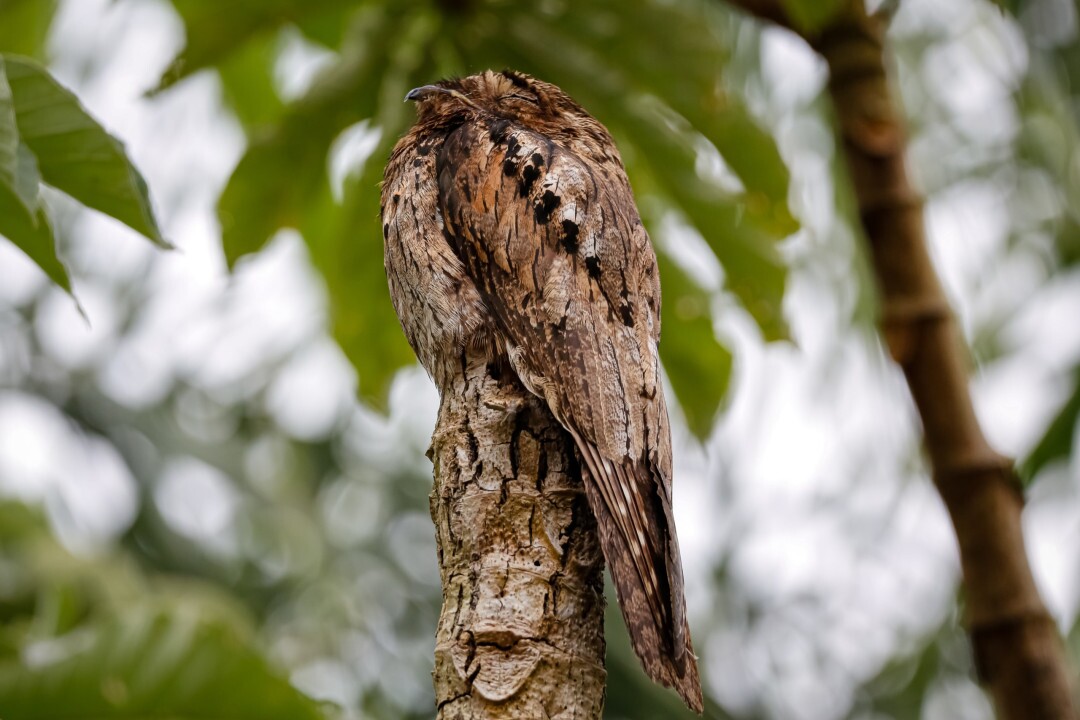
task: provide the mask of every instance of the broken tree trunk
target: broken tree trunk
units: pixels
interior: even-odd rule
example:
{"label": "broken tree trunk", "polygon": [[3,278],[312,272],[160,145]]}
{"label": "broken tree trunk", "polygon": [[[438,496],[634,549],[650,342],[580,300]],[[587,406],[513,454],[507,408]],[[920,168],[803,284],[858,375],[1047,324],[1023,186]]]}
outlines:
{"label": "broken tree trunk", "polygon": [[603,618],[603,562],[594,519],[584,495],[578,464],[570,439],[540,400],[526,391],[511,370],[465,355],[461,370],[444,390],[431,450],[435,479],[430,506],[436,529],[444,599],[436,639],[435,689],[440,720],[563,718],[600,719],[605,693]]}

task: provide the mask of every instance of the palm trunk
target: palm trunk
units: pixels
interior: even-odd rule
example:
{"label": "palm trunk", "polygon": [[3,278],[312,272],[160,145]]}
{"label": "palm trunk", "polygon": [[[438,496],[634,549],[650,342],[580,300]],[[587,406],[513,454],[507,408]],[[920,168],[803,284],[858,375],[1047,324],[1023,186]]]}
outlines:
{"label": "palm trunk", "polygon": [[[957,536],[965,590],[967,618],[978,675],[994,697],[999,715],[1010,720],[1067,720],[1075,717],[1060,636],[1035,587],[1025,551],[1021,527],[1022,493],[1012,462],[995,451],[984,438],[973,408],[967,381],[967,362],[962,340],[926,249],[921,198],[908,183],[904,163],[905,139],[902,120],[890,93],[883,52],[883,29],[879,20],[866,14],[863,0],[854,0],[820,34],[807,40],[827,61],[830,71],[829,88],[883,304],[883,332],[892,356],[902,368],[923,424],[925,444],[935,483],[951,517]],[[749,11],[789,26],[781,5],[770,0],[735,1]]]}
{"label": "palm trunk", "polygon": [[603,562],[594,519],[584,496],[578,463],[569,438],[540,400],[528,393],[510,370],[465,357],[460,371],[444,389],[431,450],[435,479],[430,508],[436,527],[443,592],[443,605],[437,633],[434,678],[439,719],[472,720],[483,718],[600,718],[604,701]]}

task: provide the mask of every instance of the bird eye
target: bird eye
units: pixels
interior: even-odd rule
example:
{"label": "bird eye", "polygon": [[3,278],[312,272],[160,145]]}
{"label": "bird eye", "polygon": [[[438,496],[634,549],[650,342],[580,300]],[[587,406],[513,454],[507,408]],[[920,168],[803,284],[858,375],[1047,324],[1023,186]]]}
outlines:
{"label": "bird eye", "polygon": [[539,104],[536,98],[535,98],[520,94],[511,94],[505,97],[509,99],[514,99],[519,100],[530,103],[534,105],[538,105]]}

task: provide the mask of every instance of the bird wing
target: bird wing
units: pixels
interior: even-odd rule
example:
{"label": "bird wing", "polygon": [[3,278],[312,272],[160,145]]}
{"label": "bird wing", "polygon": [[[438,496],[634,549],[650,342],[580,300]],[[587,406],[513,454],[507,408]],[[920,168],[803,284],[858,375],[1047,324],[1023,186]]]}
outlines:
{"label": "bird wing", "polygon": [[585,481],[588,500],[599,522],[601,539],[635,648],[649,675],[679,691],[693,706],[701,703],[695,662],[686,625],[681,562],[671,509],[671,436],[658,368],[660,291],[656,259],[619,161],[588,163],[545,137],[500,119],[468,122],[449,135],[437,159],[438,183],[447,240],[460,257],[506,342],[511,364],[528,389],[546,400],[555,417],[572,434],[592,481]]}

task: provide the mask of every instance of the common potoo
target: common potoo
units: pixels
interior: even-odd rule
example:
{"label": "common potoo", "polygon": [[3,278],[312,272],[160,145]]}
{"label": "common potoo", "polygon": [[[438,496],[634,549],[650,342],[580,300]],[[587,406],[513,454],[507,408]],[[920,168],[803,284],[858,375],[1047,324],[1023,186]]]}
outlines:
{"label": "common potoo", "polygon": [[696,663],[687,626],[680,555],[672,513],[672,459],[668,416],[659,374],[660,286],[655,254],[639,216],[618,151],[606,129],[559,88],[517,72],[489,72],[418,88],[407,95],[418,104],[418,123],[396,144],[386,169],[381,197],[386,269],[394,305],[413,350],[441,388],[446,388],[465,347],[482,349],[494,361],[505,361],[529,391],[542,398],[579,450],[586,498],[598,522],[600,539],[636,653],[652,678],[674,689],[699,713],[702,703]]}

